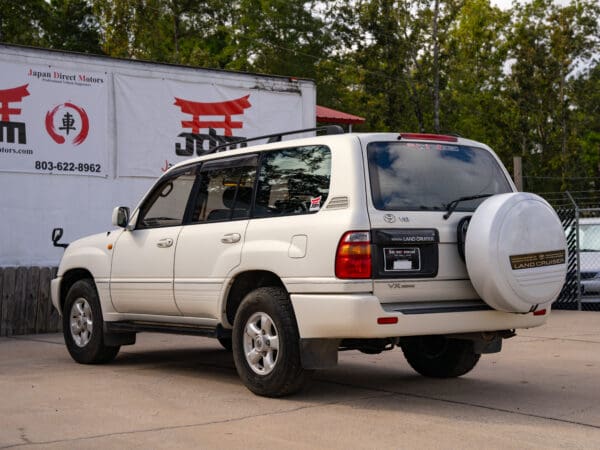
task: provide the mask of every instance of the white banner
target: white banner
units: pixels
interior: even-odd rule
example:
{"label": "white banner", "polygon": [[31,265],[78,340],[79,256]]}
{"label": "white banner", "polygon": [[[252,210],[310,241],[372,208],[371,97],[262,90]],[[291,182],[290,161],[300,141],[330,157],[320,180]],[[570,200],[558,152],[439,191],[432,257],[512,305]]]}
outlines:
{"label": "white banner", "polygon": [[1,79],[0,84],[0,171],[98,176],[107,177],[110,171],[107,144],[107,118],[108,78],[106,74],[83,71],[65,70],[59,67],[19,64],[0,62]]}
{"label": "white banner", "polygon": [[[118,162],[117,172],[119,176],[158,176],[170,166],[183,160],[200,154],[219,143],[242,137],[250,138],[255,136],[303,128],[303,104],[300,92],[286,92],[231,86],[231,80],[229,86],[197,82],[191,83],[166,79],[145,78],[115,74],[115,86]],[[215,134],[209,135],[209,128],[214,129]]]}

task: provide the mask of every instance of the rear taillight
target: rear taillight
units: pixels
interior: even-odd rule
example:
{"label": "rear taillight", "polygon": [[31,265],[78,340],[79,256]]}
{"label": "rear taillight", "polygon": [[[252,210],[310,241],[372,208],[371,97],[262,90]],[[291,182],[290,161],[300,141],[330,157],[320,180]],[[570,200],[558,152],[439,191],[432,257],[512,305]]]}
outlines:
{"label": "rear taillight", "polygon": [[344,234],[340,241],[337,249],[335,265],[335,271],[336,277],[344,279],[365,279],[371,277],[371,250],[370,233],[366,231],[351,231]]}

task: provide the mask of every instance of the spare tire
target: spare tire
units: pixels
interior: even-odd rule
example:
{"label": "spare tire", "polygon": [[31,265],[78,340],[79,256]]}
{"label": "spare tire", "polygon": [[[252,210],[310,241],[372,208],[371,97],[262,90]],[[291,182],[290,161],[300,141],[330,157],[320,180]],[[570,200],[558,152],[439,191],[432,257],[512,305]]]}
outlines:
{"label": "spare tire", "polygon": [[567,249],[565,236],[560,220],[550,205],[539,196],[529,193],[511,193],[497,195],[485,200],[476,210],[469,223],[465,241],[465,255],[467,270],[472,283],[479,296],[491,307],[498,310],[523,313],[535,310],[537,305],[552,302],[556,299],[564,283],[567,269]]}

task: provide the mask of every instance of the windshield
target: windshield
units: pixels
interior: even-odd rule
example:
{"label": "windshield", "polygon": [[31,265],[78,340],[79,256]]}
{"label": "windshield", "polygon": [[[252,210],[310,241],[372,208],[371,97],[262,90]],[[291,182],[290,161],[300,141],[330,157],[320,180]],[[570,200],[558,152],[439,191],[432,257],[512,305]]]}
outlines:
{"label": "windshield", "polygon": [[579,235],[580,247],[581,251],[600,251],[600,224],[579,224]]}
{"label": "windshield", "polygon": [[[456,145],[406,142],[377,142],[368,144],[367,149],[373,204],[378,210],[445,210],[450,202],[461,197],[511,192],[511,188],[503,172],[490,152],[479,148]],[[486,198],[480,198],[462,202],[457,206],[456,211],[472,211]]]}

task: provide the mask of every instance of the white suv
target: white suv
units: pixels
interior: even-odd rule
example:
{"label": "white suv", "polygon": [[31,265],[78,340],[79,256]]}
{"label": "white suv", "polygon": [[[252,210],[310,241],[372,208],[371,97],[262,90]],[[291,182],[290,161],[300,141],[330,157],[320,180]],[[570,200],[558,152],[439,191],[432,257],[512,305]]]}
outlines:
{"label": "white suv", "polygon": [[484,144],[452,136],[421,134],[374,133],[317,136],[215,152],[178,164],[161,177],[130,216],[127,207],[115,208],[113,223],[120,229],[81,239],[68,245],[52,287],[52,300],[63,317],[64,338],[72,358],[79,363],[102,363],[114,359],[121,345],[134,344],[137,331],[181,333],[215,337],[233,353],[235,365],[244,384],[256,395],[281,396],[298,391],[314,369],[336,365],[339,350],[357,349],[370,354],[400,346],[413,369],[428,377],[457,377],[473,369],[482,354],[500,351],[502,338],[513,336],[515,329],[543,325],[563,283],[566,270],[566,245],[562,227],[552,207],[534,194],[518,193],[497,156]]}

